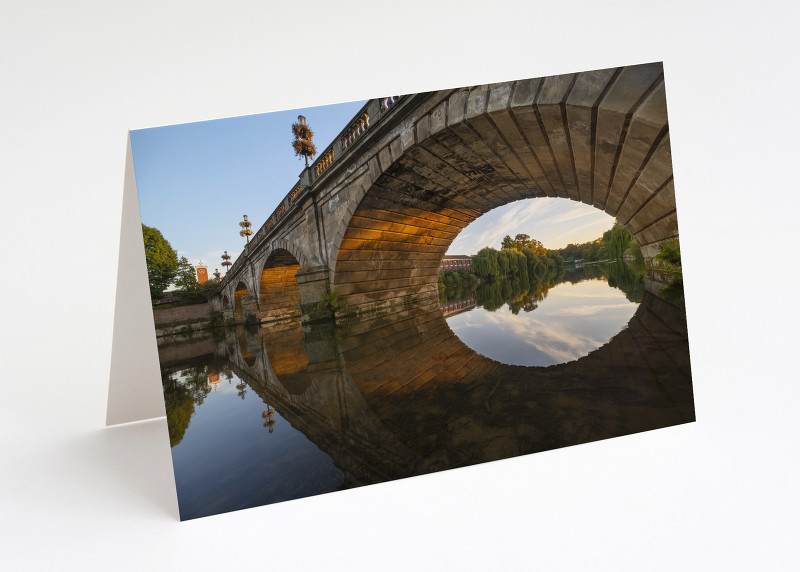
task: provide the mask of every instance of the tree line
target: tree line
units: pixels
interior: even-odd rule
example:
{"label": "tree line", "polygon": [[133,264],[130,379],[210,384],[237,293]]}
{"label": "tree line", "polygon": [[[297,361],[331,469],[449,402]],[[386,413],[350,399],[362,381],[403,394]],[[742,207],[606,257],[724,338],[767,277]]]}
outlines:
{"label": "tree line", "polygon": [[472,259],[473,272],[481,278],[491,278],[503,276],[517,276],[526,278],[530,282],[539,281],[549,273],[563,267],[564,259],[560,254],[554,251],[548,251],[537,241],[522,242],[519,237],[529,238],[527,235],[517,235],[517,239],[510,239],[507,235],[502,242],[506,245],[499,250],[489,247],[482,248]]}
{"label": "tree line", "polygon": [[638,259],[642,258],[641,251],[638,244],[629,231],[620,222],[615,222],[614,226],[603,234],[600,238],[585,243],[575,244],[570,243],[564,248],[554,251],[558,253],[567,261],[582,260],[586,262],[621,259],[626,252]]}
{"label": "tree line", "polygon": [[208,300],[220,291],[221,279],[211,278],[202,285],[198,283],[195,269],[184,256],[178,257],[177,253],[158,229],[142,224],[142,230],[151,299],[155,301],[163,297],[166,290],[172,285],[176,286],[174,292],[188,302]]}
{"label": "tree line", "polygon": [[641,263],[629,265],[621,262],[614,264],[591,265],[578,268],[565,267],[548,274],[542,281],[528,282],[518,276],[483,281],[480,285],[453,289],[439,290],[439,301],[445,303],[464,299],[474,291],[476,304],[489,311],[494,311],[506,304],[514,315],[521,311],[529,312],[537,308],[539,303],[545,298],[552,287],[563,282],[575,284],[588,280],[605,280],[609,285],[622,291],[630,302],[639,303],[643,300],[645,289],[646,267]]}

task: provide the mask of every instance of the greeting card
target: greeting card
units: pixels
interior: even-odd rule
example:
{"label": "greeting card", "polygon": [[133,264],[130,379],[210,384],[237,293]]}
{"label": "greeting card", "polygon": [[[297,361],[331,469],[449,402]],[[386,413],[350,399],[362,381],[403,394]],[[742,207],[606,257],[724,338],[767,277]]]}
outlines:
{"label": "greeting card", "polygon": [[663,66],[648,64],[449,89],[131,132],[122,234],[130,264],[120,264],[109,423],[166,414],[181,518],[189,519],[518,456],[695,421]]}

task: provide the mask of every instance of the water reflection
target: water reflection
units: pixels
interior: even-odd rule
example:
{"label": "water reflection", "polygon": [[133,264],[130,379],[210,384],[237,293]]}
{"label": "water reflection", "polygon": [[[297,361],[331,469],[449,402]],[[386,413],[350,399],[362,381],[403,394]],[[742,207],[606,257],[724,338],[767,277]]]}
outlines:
{"label": "water reflection", "polygon": [[[189,518],[520,455],[693,421],[694,414],[685,319],[679,299],[659,297],[666,285],[652,279],[643,286],[638,307],[621,298],[636,310],[627,327],[612,337],[609,342],[576,361],[548,367],[529,367],[505,364],[476,352],[449,328],[438,300],[423,301],[419,306],[349,324],[348,329],[302,328],[297,322],[251,330],[228,330],[219,340],[210,337],[163,344],[160,348],[174,463],[182,518]],[[549,286],[546,303],[556,300],[557,285]],[[451,316],[452,320],[475,313],[470,310]],[[531,316],[546,308],[540,299]],[[564,288],[570,288],[569,273],[564,273]],[[506,308],[498,313],[513,316]]]}
{"label": "water reflection", "polygon": [[[606,343],[627,325],[642,298],[645,280],[644,268],[634,269],[621,263],[588,266],[556,272],[533,284],[519,278],[497,279],[469,287],[468,292],[449,289],[440,292],[440,302],[450,328],[472,349],[485,356],[509,365],[548,366],[578,359]],[[464,308],[456,313],[450,308]]]}

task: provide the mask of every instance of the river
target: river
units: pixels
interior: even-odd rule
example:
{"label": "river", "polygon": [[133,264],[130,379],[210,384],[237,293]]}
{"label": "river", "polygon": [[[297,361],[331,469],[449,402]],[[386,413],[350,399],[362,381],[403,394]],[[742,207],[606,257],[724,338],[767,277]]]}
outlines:
{"label": "river", "polygon": [[189,519],[608,438],[694,421],[694,409],[682,287],[619,263],[563,270],[535,284],[509,279],[441,291],[438,300],[427,300],[398,312],[305,328],[298,322],[223,329],[186,338],[159,338],[162,375],[181,519]]}

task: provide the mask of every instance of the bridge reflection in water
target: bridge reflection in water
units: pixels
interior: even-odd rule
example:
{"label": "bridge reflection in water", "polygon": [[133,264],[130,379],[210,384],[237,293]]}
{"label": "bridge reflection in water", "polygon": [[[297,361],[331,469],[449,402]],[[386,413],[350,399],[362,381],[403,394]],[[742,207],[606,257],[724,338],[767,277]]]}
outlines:
{"label": "bridge reflection in water", "polygon": [[[247,384],[264,403],[264,425],[272,429],[270,408],[332,459],[349,484],[369,484],[650,430],[693,421],[694,414],[685,313],[658,293],[664,285],[650,280],[638,310],[625,328],[601,348],[576,361],[548,367],[508,366],[480,355],[464,344],[449,328],[437,299],[410,309],[356,322],[347,328],[303,330],[297,321],[260,328],[227,330],[223,338],[161,348],[165,376],[186,365],[191,354],[210,371],[228,369]],[[179,471],[199,470],[200,458],[175,471],[180,492]],[[213,513],[255,505],[215,506]],[[286,496],[258,503],[286,500]],[[191,510],[185,514],[212,514]]]}

